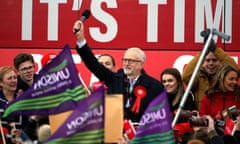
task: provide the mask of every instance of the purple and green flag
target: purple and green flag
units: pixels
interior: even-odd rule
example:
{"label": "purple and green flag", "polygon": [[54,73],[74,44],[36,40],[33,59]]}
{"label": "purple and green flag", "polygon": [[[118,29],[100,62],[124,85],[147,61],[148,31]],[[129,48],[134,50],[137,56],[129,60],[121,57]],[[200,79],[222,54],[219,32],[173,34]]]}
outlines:
{"label": "purple and green flag", "polygon": [[105,109],[104,94],[104,86],[102,85],[89,96],[83,100],[79,101],[78,105],[71,114],[56,132],[50,137],[48,139],[45,143],[46,144],[98,144],[103,144],[104,142],[104,113]]}
{"label": "purple and green flag", "polygon": [[76,106],[78,101],[86,97],[86,93],[82,84],[79,77],[77,70],[73,61],[70,49],[67,44],[62,51],[53,59],[46,65],[41,69],[35,80],[33,84],[30,88],[8,105],[4,113],[3,117],[15,115],[47,115],[60,113],[69,110],[74,109]]}
{"label": "purple and green flag", "polygon": [[160,144],[158,143],[167,144],[175,144],[175,142],[173,130],[171,124],[171,114],[169,105],[167,95],[165,91],[161,93],[151,102],[141,118],[138,129],[137,128],[136,134],[134,138],[131,143],[132,144]]}

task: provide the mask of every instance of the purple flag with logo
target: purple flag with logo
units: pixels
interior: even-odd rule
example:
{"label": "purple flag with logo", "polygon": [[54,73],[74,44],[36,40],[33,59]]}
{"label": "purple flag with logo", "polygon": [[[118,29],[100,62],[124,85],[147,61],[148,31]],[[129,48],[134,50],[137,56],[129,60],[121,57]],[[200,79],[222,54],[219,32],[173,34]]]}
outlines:
{"label": "purple flag with logo", "polygon": [[73,61],[70,49],[67,44],[62,51],[44,67],[40,71],[33,84],[28,90],[18,97],[12,102],[8,105],[4,113],[3,117],[14,115],[47,115],[60,113],[65,111],[70,110],[75,108],[79,100],[84,98],[86,95],[84,88],[79,78],[77,70]]}
{"label": "purple flag with logo", "polygon": [[154,144],[164,143],[165,144],[173,144],[175,143],[173,131],[171,124],[171,114],[169,105],[167,95],[165,91],[164,91],[156,97],[148,106],[148,107],[141,118],[138,129],[137,128],[136,134],[134,138],[131,143],[132,144],[145,144],[149,143]]}
{"label": "purple flag with logo", "polygon": [[104,86],[102,85],[101,87],[94,91],[91,95],[84,99],[79,102],[78,105],[71,114],[68,118],[61,126],[45,143],[48,144],[68,144],[66,143],[73,144],[99,144],[104,143],[104,111],[105,107],[104,98]]}

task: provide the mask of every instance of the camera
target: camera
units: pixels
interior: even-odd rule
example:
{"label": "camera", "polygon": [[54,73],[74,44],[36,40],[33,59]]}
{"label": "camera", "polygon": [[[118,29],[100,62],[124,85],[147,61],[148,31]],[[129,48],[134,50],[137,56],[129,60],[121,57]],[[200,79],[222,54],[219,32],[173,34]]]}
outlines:
{"label": "camera", "polygon": [[208,119],[203,117],[198,118],[200,117],[196,117],[194,118],[190,118],[189,121],[190,127],[208,127],[209,123]]}
{"label": "camera", "polygon": [[180,113],[177,123],[179,123],[188,122],[191,117],[192,119],[192,116],[196,116],[199,114],[196,112],[188,111],[184,110],[183,109]]}
{"label": "camera", "polygon": [[225,125],[225,121],[221,120],[214,120],[214,123],[215,127],[224,127]]}
{"label": "camera", "polygon": [[227,109],[228,116],[234,121],[238,119],[237,118],[239,114],[236,106],[235,105],[230,107]]}

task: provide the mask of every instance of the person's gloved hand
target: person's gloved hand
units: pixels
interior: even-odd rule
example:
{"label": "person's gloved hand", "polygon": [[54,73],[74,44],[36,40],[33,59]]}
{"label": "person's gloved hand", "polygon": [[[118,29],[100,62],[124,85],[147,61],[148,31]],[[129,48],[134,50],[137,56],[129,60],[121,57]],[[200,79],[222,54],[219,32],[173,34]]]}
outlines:
{"label": "person's gloved hand", "polygon": [[[207,30],[203,30],[200,34],[204,39],[204,44],[206,44],[206,42],[210,33],[210,29],[205,29]],[[216,50],[216,45],[213,39],[211,39],[208,49],[210,51],[214,52],[215,48]]]}

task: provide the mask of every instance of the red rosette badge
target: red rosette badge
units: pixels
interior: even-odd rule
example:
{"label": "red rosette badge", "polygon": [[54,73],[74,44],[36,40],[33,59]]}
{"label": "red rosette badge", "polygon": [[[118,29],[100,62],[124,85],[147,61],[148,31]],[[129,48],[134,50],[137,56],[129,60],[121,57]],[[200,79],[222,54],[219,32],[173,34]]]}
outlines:
{"label": "red rosette badge", "polygon": [[132,112],[139,113],[140,106],[142,98],[144,98],[146,96],[147,92],[146,88],[143,86],[139,85],[135,87],[134,92],[135,96],[137,97],[135,102],[131,110]]}

